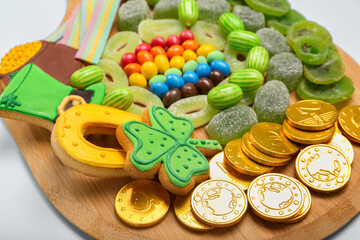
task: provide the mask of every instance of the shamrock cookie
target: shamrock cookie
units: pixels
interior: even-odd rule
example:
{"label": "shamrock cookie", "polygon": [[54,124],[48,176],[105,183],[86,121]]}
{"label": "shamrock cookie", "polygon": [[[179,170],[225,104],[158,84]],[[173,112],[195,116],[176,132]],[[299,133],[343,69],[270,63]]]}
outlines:
{"label": "shamrock cookie", "polygon": [[221,149],[221,145],[216,141],[201,139],[203,140],[191,139],[190,137],[194,130],[192,123],[187,119],[174,116],[167,109],[157,106],[147,109],[142,116],[142,122],[134,121],[126,122],[116,129],[116,136],[121,146],[126,152],[126,156],[124,168],[132,178],[141,179],[154,179],[157,173],[160,181],[165,188],[171,192],[178,195],[185,195],[198,183],[208,178],[209,165],[207,159],[195,148]]}

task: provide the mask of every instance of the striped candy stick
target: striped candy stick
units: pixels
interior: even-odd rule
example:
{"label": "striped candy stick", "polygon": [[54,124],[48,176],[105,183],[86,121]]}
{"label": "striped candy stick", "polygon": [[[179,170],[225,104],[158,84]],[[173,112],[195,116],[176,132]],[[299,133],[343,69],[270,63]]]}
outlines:
{"label": "striped candy stick", "polygon": [[47,41],[55,43],[59,41],[59,40],[63,38],[66,27],[68,21],[66,21],[58,27],[58,29],[46,38],[44,39]]}
{"label": "striped candy stick", "polygon": [[246,60],[247,67],[250,68],[255,69],[262,73],[265,73],[268,67],[269,63],[269,55],[267,51],[264,47],[260,46],[256,46],[251,49],[248,54]]}
{"label": "striped candy stick", "polygon": [[114,20],[121,0],[98,0],[95,9],[93,13],[88,27],[85,34],[84,38],[81,43],[81,45],[75,57],[75,58],[94,64],[98,63],[102,54]]}
{"label": "striped candy stick", "polygon": [[80,15],[80,44],[85,34],[87,28],[89,24],[94,10],[96,5],[97,0],[82,0],[81,4]]}
{"label": "striped candy stick", "polygon": [[264,81],[264,78],[262,73],[255,69],[243,69],[235,72],[230,75],[229,79],[229,83],[232,83],[238,85],[244,92],[248,92],[256,90],[261,87]]}
{"label": "striped candy stick", "polygon": [[260,46],[260,39],[255,33],[248,31],[238,30],[234,30],[227,36],[227,40],[229,45],[234,49],[241,52],[246,52],[250,51],[250,49],[256,46]]}
{"label": "striped candy stick", "polygon": [[67,23],[63,38],[62,38],[58,43],[66,45],[72,47],[76,49],[79,47],[80,39],[79,40],[80,34],[80,7],[81,3],[79,3],[74,10],[68,20]]}
{"label": "striped candy stick", "polygon": [[131,91],[129,89],[125,88],[120,88],[118,89],[113,91],[106,95],[103,101],[102,105],[107,106],[113,107],[122,110],[126,110],[132,104],[133,100],[133,95]]}
{"label": "striped candy stick", "polygon": [[245,30],[245,27],[243,23],[235,14],[231,13],[223,13],[219,18],[219,19],[218,23],[220,28],[224,33],[226,35],[235,30]]}

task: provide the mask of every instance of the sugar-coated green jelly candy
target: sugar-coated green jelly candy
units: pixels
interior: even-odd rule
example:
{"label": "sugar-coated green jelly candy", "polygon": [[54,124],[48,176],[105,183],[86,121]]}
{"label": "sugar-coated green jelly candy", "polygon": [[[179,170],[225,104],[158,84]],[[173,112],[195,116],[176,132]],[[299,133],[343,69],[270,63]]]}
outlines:
{"label": "sugar-coated green jelly candy", "polygon": [[164,74],[165,78],[166,77],[170,74],[175,74],[181,77],[182,75],[182,71],[176,68],[171,68],[167,70]]}
{"label": "sugar-coated green jelly candy", "polygon": [[287,88],[282,82],[275,80],[271,80],[273,81],[268,82],[257,92],[254,103],[253,108],[257,115],[258,122],[272,122],[282,124],[286,117],[285,113],[290,104],[289,95]]}
{"label": "sugar-coated green jelly candy", "polygon": [[260,46],[260,39],[255,33],[247,31],[239,30],[235,30],[230,33],[227,38],[228,43],[231,47],[237,51],[243,52],[247,52],[252,48],[256,46]]}
{"label": "sugar-coated green jelly candy", "polygon": [[212,23],[199,20],[191,27],[191,31],[195,34],[195,39],[200,45],[209,44],[213,46],[214,46],[215,50],[217,50],[221,51],[225,48],[226,42],[226,37],[216,23]]}
{"label": "sugar-coated green jelly candy", "polygon": [[139,25],[139,34],[140,36],[145,42],[150,43],[155,36],[160,36],[166,39],[172,34],[176,35],[180,35],[180,34],[184,29],[185,31],[185,27],[179,20],[169,19],[163,19],[159,20],[147,19],[142,21]]}
{"label": "sugar-coated green jelly candy", "polygon": [[231,13],[223,13],[219,18],[218,23],[220,28],[223,32],[226,35],[235,30],[245,30],[245,27],[243,23],[235,14]]}
{"label": "sugar-coated green jelly candy", "polygon": [[329,57],[327,61],[321,65],[317,66],[314,66],[305,64],[304,67],[304,74],[307,79],[312,82],[316,84],[320,84],[325,85],[333,83],[338,81],[342,79],[345,73],[345,67],[343,63],[341,55],[338,52],[335,46],[331,46],[330,49],[329,53]]}
{"label": "sugar-coated green jelly candy", "polygon": [[148,108],[154,106],[159,106],[163,107],[163,104],[160,98],[155,95],[148,90],[144,88],[136,86],[131,86],[127,88],[132,92],[133,96],[133,103],[126,110],[126,111],[134,114],[140,116],[142,116],[143,111],[144,111]]}
{"label": "sugar-coated green jelly candy", "polygon": [[193,25],[197,21],[199,14],[197,3],[195,0],[182,0],[179,5],[178,10],[178,15],[180,22],[182,22],[185,26],[189,27]]}
{"label": "sugar-coated green jelly candy", "polygon": [[224,59],[229,65],[232,73],[233,72],[246,68],[246,63],[247,53],[245,52],[236,51],[236,50],[229,46],[231,45],[227,44],[224,50]]}
{"label": "sugar-coated green jelly candy", "polygon": [[96,83],[101,82],[104,76],[104,72],[99,66],[93,65],[89,65],[74,72],[71,76],[71,85],[76,88],[79,89],[84,89],[91,85]]}
{"label": "sugar-coated green jelly candy", "polygon": [[[254,103],[255,97],[258,90],[257,88],[256,90],[247,92],[243,90],[243,96],[241,100],[239,101],[237,105],[250,105]],[[225,84],[229,83],[229,78],[227,78],[218,84],[219,85]]]}
{"label": "sugar-coated green jelly candy", "polygon": [[243,1],[245,0],[228,0],[226,1],[230,4],[231,10],[232,11],[235,6],[241,5],[245,5],[247,4]]}
{"label": "sugar-coated green jelly candy", "polygon": [[290,52],[291,48],[289,46],[286,41],[286,38],[279,32],[273,29],[269,28],[265,28],[258,30],[256,33],[259,37],[261,41],[261,46],[262,46],[268,51],[270,58],[276,54],[284,52]]}
{"label": "sugar-coated green jelly candy", "polygon": [[161,0],[155,5],[154,9],[153,16],[154,19],[178,19],[178,7],[181,1],[182,0]]}
{"label": "sugar-coated green jelly candy", "polygon": [[121,5],[119,9],[117,23],[117,29],[120,31],[132,31],[137,32],[138,30],[138,26],[141,21],[145,19],[151,18],[150,9],[146,1],[144,0],[131,0],[133,1],[128,1]]}
{"label": "sugar-coated green jelly candy", "polygon": [[328,60],[329,50],[331,45],[329,43],[325,42],[320,38],[315,36],[304,36],[297,38],[297,39],[294,43],[294,50],[298,58],[302,60],[305,64],[312,65],[320,65],[324,63]]}
{"label": "sugar-coated green jelly candy", "polygon": [[246,3],[252,8],[256,10],[272,16],[282,16],[288,12],[290,8],[290,3],[286,0],[245,0]]}
{"label": "sugar-coated green jelly candy", "polygon": [[207,65],[208,61],[207,63],[207,58],[203,56],[198,56],[196,61],[198,64],[202,63],[206,63]]}
{"label": "sugar-coated green jelly candy", "polygon": [[149,86],[150,86],[155,82],[161,82],[165,83],[166,81],[166,77],[163,75],[157,75],[153,77],[149,80]]}
{"label": "sugar-coated green jelly candy", "polygon": [[233,106],[237,104],[241,99],[243,95],[243,91],[242,90],[238,85],[232,83],[228,83],[226,84],[218,85],[210,90],[207,96],[207,100],[209,105],[216,109],[222,110]]}
{"label": "sugar-coated green jelly candy", "polygon": [[186,62],[183,67],[182,69],[183,73],[190,71],[191,71],[195,72],[198,65],[198,64],[195,60],[191,60],[187,62]]}
{"label": "sugar-coated green jelly candy", "polygon": [[237,105],[221,112],[214,116],[206,127],[206,130],[211,139],[216,139],[220,144],[225,145],[230,141],[237,138],[241,138],[245,133],[249,131],[252,126],[258,123],[257,118],[255,111],[251,108],[247,106]]}
{"label": "sugar-coated green jelly candy", "polygon": [[261,12],[256,11],[252,9],[247,6],[241,6],[239,5],[234,7],[233,12],[244,24],[245,26],[245,30],[249,31],[254,32],[265,27],[265,17],[263,13]]}
{"label": "sugar-coated green jelly candy", "polygon": [[120,88],[118,89],[113,91],[106,95],[103,101],[102,105],[111,107],[116,108],[122,110],[126,110],[132,104],[133,100],[133,95],[131,91],[129,89],[125,88]]}
{"label": "sugar-coated green jelly candy", "polygon": [[198,0],[197,3],[198,3],[199,15],[199,20],[202,20],[210,22],[217,23],[219,18],[222,14],[226,12],[230,12],[230,4],[225,0]]}
{"label": "sugar-coated green jelly candy", "polygon": [[237,85],[245,92],[251,92],[256,90],[260,88],[264,81],[264,77],[263,77],[262,73],[255,69],[243,69],[232,73],[229,78],[229,82]]}
{"label": "sugar-coated green jelly candy", "polygon": [[341,80],[331,84],[327,85],[320,85],[313,83],[309,81],[305,78],[301,81],[297,88],[297,93],[300,98],[305,99],[312,99],[321,100],[332,104],[349,99],[352,95],[355,90],[352,80],[348,76],[344,76]]}
{"label": "sugar-coated green jelly candy", "polygon": [[260,46],[255,46],[257,47],[253,47],[249,52],[246,61],[247,67],[250,68],[255,69],[262,73],[265,73],[268,67],[269,61],[269,55],[267,51],[264,47]]}
{"label": "sugar-coated green jelly candy", "polygon": [[306,18],[300,13],[295,10],[291,9],[286,13],[286,14],[280,17],[276,17],[268,15],[265,16],[266,22],[267,27],[272,28],[273,28],[278,31],[284,35],[286,35],[289,27],[296,22],[306,20]]}
{"label": "sugar-coated green jelly candy", "polygon": [[107,94],[119,88],[127,87],[129,84],[126,74],[120,66],[119,64],[111,60],[107,59],[101,59],[98,64],[98,65],[105,73],[103,76],[102,82],[105,86],[105,90],[106,94]]}
{"label": "sugar-coated green jelly candy", "polygon": [[137,33],[129,31],[122,31],[124,32],[119,32],[113,35],[107,42],[104,49],[102,56],[103,59],[109,59],[118,63],[120,63],[122,56],[126,53],[131,52],[135,52],[135,48],[140,44],[142,43],[140,36]]}
{"label": "sugar-coated green jelly candy", "polygon": [[287,43],[293,48],[294,48],[294,43],[297,39],[298,38],[305,35],[310,36],[315,36],[319,37],[325,42],[331,44],[332,42],[332,38],[330,34],[325,28],[314,22],[313,22],[305,20],[304,21],[300,21],[293,24],[289,27],[286,36]]}
{"label": "sugar-coated green jelly candy", "polygon": [[293,53],[279,53],[271,58],[269,63],[267,75],[267,81],[278,80],[284,83],[288,89],[289,92],[294,91],[301,80],[303,75],[303,65],[301,60],[296,57]]}
{"label": "sugar-coated green jelly candy", "polygon": [[215,50],[215,51],[209,53],[207,57],[207,61],[210,65],[212,61],[217,60],[223,60],[225,59],[224,54],[220,51]]}
{"label": "sugar-coated green jelly candy", "polygon": [[199,95],[195,96],[181,99],[172,104],[168,109],[170,112],[176,116],[188,119],[192,122],[195,128],[199,127],[208,123],[220,110],[215,109],[208,105],[207,100],[207,95]]}

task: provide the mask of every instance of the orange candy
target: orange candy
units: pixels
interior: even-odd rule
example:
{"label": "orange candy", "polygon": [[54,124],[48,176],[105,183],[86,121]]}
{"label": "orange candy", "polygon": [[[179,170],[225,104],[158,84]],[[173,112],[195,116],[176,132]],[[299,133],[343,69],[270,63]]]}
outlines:
{"label": "orange candy", "polygon": [[141,71],[141,66],[137,63],[131,63],[127,64],[124,68],[124,72],[125,72],[127,76],[129,76],[134,73],[140,73]]}
{"label": "orange candy", "polygon": [[187,49],[189,49],[195,52],[199,47],[199,43],[197,41],[193,40],[187,40],[182,43],[182,47],[186,50]]}
{"label": "orange candy", "polygon": [[174,45],[170,47],[169,47],[167,51],[167,56],[169,60],[175,56],[182,56],[183,52],[184,52],[184,48],[182,46],[178,45]]}
{"label": "orange candy", "polygon": [[167,56],[166,52],[163,48],[159,46],[154,46],[156,47],[151,48],[151,53],[154,59],[157,55],[163,55]]}
{"label": "orange candy", "polygon": [[139,53],[138,51],[137,58],[137,63],[141,65],[146,62],[149,61],[153,62],[153,55],[150,53],[146,51],[140,51]]}

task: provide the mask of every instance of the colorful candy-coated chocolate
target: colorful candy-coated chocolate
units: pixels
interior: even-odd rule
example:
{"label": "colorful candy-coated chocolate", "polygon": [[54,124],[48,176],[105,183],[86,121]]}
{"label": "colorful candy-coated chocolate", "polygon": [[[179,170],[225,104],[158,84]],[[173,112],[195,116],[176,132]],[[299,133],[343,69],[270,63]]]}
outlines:
{"label": "colorful candy-coated chocolate", "polygon": [[184,82],[186,83],[190,83],[195,84],[197,83],[199,79],[198,75],[194,72],[193,71],[189,71],[185,73],[184,72],[182,79],[183,77]]}
{"label": "colorful candy-coated chocolate", "polygon": [[180,38],[181,42],[183,42],[187,40],[194,40],[195,38],[194,33],[190,30],[183,30],[180,34]]}
{"label": "colorful candy-coated chocolate", "polygon": [[212,52],[208,54],[207,59],[208,63],[210,64],[213,62],[211,61],[218,60],[224,60],[224,58],[225,58],[223,53],[220,51],[215,50],[215,51]]}
{"label": "colorful candy-coated chocolate", "polygon": [[122,57],[121,59],[120,66],[123,68],[127,65],[131,63],[136,63],[137,58],[135,54],[133,53],[125,53]]}
{"label": "colorful candy-coated chocolate", "polygon": [[151,50],[151,45],[147,43],[141,43],[143,44],[139,44],[135,49],[135,53],[136,55],[141,51],[145,51],[150,52]]}
{"label": "colorful candy-coated chocolate", "polygon": [[193,50],[191,51],[196,51],[199,47],[199,43],[197,41],[193,40],[187,40],[181,44],[182,46],[185,50],[188,49]]}
{"label": "colorful candy-coated chocolate", "polygon": [[256,46],[260,46],[260,39],[255,33],[248,31],[239,30],[235,30],[228,34],[227,40],[228,44],[234,49],[240,52],[246,52],[250,51],[250,49]]}
{"label": "colorful candy-coated chocolate", "polygon": [[208,78],[213,82],[214,86],[216,86],[221,82],[224,80],[224,75],[222,74],[223,73],[217,70],[213,70],[213,72],[212,70]]}
{"label": "colorful candy-coated chocolate", "polygon": [[216,109],[220,109],[219,110],[228,108],[233,106],[237,104],[241,99],[243,95],[242,89],[238,86],[236,84],[228,83],[226,84],[218,85],[210,90],[207,96],[207,100],[209,105]]}
{"label": "colorful candy-coated chocolate", "polygon": [[248,92],[256,90],[260,88],[264,81],[264,78],[262,74],[258,70],[254,69],[242,69],[231,74],[229,78],[229,83],[232,83],[238,85],[244,92]]}
{"label": "colorful candy-coated chocolate", "polygon": [[181,89],[182,97],[185,98],[195,96],[198,94],[198,91],[195,85],[191,83],[186,83]]}
{"label": "colorful candy-coated chocolate", "polygon": [[72,74],[71,77],[71,85],[76,88],[79,89],[84,89],[89,86],[96,83],[101,82],[104,76],[104,72],[99,66],[95,65],[91,65],[86,67],[79,69]]}
{"label": "colorful candy-coated chocolate", "polygon": [[131,91],[129,89],[125,88],[120,88],[118,89],[113,91],[106,95],[103,101],[102,105],[111,107],[116,108],[122,110],[126,110],[133,102],[133,95]]}
{"label": "colorful candy-coated chocolate", "polygon": [[124,72],[125,72],[127,76],[129,76],[134,73],[140,73],[141,71],[141,66],[137,63],[131,63],[127,64],[124,68]]}
{"label": "colorful candy-coated chocolate", "polygon": [[262,73],[265,73],[267,70],[269,63],[269,55],[267,51],[264,47],[260,46],[254,46],[249,52],[246,59],[246,63],[248,68],[252,68],[257,70]]}
{"label": "colorful candy-coated chocolate", "polygon": [[198,18],[199,14],[197,3],[195,0],[183,0],[179,3],[178,10],[178,16],[181,23],[188,27],[189,27],[195,24]]}
{"label": "colorful candy-coated chocolate", "polygon": [[146,79],[142,74],[138,73],[134,73],[129,76],[129,84],[132,86],[137,86],[145,88],[147,85],[147,81]]}
{"label": "colorful candy-coated chocolate", "polygon": [[207,58],[203,56],[198,56],[196,60],[198,64],[202,63],[206,63],[207,65],[208,61],[207,63]]}
{"label": "colorful candy-coated chocolate", "polygon": [[196,69],[196,73],[198,74],[199,78],[204,78],[208,77],[211,71],[211,69],[209,65],[204,63],[202,63],[198,65]]}
{"label": "colorful candy-coated chocolate", "polygon": [[168,74],[166,80],[166,84],[169,88],[170,89],[176,88],[180,88],[184,85],[184,81],[181,77],[176,74]]}
{"label": "colorful candy-coated chocolate", "polygon": [[170,47],[169,47],[167,51],[167,55],[170,60],[175,56],[182,56],[184,51],[183,47],[179,45],[174,45]]}
{"label": "colorful candy-coated chocolate", "polygon": [[188,49],[184,51],[183,56],[186,62],[193,60],[195,60],[195,62],[197,58],[197,54],[193,51],[189,49]]}
{"label": "colorful candy-coated chocolate", "polygon": [[221,72],[224,76],[225,77],[227,77],[230,73],[231,72],[229,64],[222,60],[214,60],[214,62],[213,60],[211,64],[210,67],[211,65],[211,70],[217,70]]}
{"label": "colorful candy-coated chocolate", "polygon": [[174,45],[181,45],[181,41],[179,36],[173,34],[171,35],[167,38],[167,46],[170,47]]}
{"label": "colorful candy-coated chocolate", "polygon": [[153,62],[147,61],[149,62],[145,62],[141,67],[141,74],[148,80],[157,75],[158,73],[158,69],[157,65]]}
{"label": "colorful candy-coated chocolate", "polygon": [[207,57],[207,56],[209,53],[214,51],[215,50],[214,46],[213,46],[209,44],[203,44],[205,45],[201,45],[197,50],[197,54],[198,56],[202,56]]}
{"label": "colorful candy-coated chocolate", "polygon": [[159,36],[156,36],[152,39],[151,44],[152,47],[159,46],[163,48],[165,48],[167,46],[167,42],[166,41],[163,37]]}
{"label": "colorful candy-coated chocolate", "polygon": [[137,63],[141,65],[146,62],[151,61],[151,62],[153,61],[153,57],[151,53],[146,51],[140,51],[137,55]]}
{"label": "colorful candy-coated chocolate", "polygon": [[170,64],[168,59],[167,56],[161,55],[159,55],[154,58],[154,62],[158,68],[158,72],[161,74],[163,74],[170,68]]}
{"label": "colorful candy-coated chocolate", "polygon": [[189,71],[191,71],[195,72],[197,68],[198,64],[196,61],[192,60],[191,60],[187,62],[186,62],[183,67],[182,70],[185,73]]}
{"label": "colorful candy-coated chocolate", "polygon": [[165,49],[159,46],[156,46],[151,48],[151,53],[154,59],[157,55],[162,55],[167,56],[166,51],[164,50]]}
{"label": "colorful candy-coated chocolate", "polygon": [[208,93],[214,86],[213,82],[210,80],[206,78],[200,78],[198,82],[194,85],[197,87],[199,94],[204,95],[208,94]]}
{"label": "colorful candy-coated chocolate", "polygon": [[174,56],[170,61],[170,68],[176,68],[180,70],[182,69],[185,63],[185,59],[181,56]]}
{"label": "colorful candy-coated chocolate", "polygon": [[162,100],[164,107],[168,108],[170,105],[177,101],[181,99],[181,91],[179,89],[175,88],[174,89],[170,89],[169,91],[165,93]]}
{"label": "colorful candy-coated chocolate", "polygon": [[223,13],[219,18],[219,19],[218,23],[220,28],[225,35],[227,35],[231,32],[235,30],[245,30],[245,27],[243,23],[235,14],[231,13]]}
{"label": "colorful candy-coated chocolate", "polygon": [[165,93],[169,91],[169,89],[167,85],[165,83],[161,82],[155,82],[153,83],[152,83],[150,87],[150,91],[156,95],[160,98],[164,98],[162,97],[166,94]]}
{"label": "colorful candy-coated chocolate", "polygon": [[169,68],[171,69],[168,69],[164,74],[166,78],[169,74],[175,74],[181,77],[182,75],[182,71],[178,70],[180,69],[173,68]]}
{"label": "colorful candy-coated chocolate", "polygon": [[149,81],[149,86],[151,87],[152,84],[156,82],[161,82],[165,83],[166,81],[166,77],[163,75],[159,75],[152,77]]}

